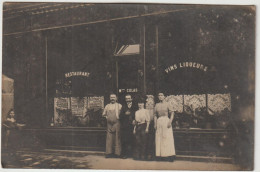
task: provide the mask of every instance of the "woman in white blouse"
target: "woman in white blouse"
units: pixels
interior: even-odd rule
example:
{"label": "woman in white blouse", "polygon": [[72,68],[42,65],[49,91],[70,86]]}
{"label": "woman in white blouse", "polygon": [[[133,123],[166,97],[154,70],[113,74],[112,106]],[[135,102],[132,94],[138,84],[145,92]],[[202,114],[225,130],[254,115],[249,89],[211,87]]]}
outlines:
{"label": "woman in white blouse", "polygon": [[150,117],[148,112],[144,107],[145,102],[144,99],[140,99],[139,98],[138,103],[139,110],[136,111],[135,116],[135,125],[133,133],[135,134],[136,143],[135,146],[134,159],[139,160],[145,160],[146,144],[147,138],[147,134],[149,130]]}

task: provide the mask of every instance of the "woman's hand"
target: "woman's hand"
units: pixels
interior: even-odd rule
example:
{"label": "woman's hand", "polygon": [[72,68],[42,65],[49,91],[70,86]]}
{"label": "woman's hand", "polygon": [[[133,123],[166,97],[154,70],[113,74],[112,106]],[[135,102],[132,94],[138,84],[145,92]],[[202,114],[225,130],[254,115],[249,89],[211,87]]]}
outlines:
{"label": "woman's hand", "polygon": [[133,134],[136,134],[136,132],[137,131],[133,130]]}
{"label": "woman's hand", "polygon": [[148,133],[149,132],[148,128],[146,128],[145,133]]}
{"label": "woman's hand", "polygon": [[171,121],[169,121],[167,125],[167,128],[170,128],[171,126]]}

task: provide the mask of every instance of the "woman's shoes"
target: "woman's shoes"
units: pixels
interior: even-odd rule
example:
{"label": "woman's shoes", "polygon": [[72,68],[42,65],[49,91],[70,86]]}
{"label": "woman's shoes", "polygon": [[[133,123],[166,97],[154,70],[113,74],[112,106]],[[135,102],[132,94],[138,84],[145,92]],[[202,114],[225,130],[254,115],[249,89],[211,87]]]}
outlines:
{"label": "woman's shoes", "polygon": [[119,156],[114,154],[109,154],[105,155],[105,158],[119,158]]}
{"label": "woman's shoes", "polygon": [[166,162],[164,161],[169,162],[174,162],[175,158],[175,156],[171,156],[167,157],[156,157],[156,161],[163,161]]}
{"label": "woman's shoes", "polygon": [[126,159],[129,158],[125,155],[122,156],[121,154],[120,158],[122,159]]}
{"label": "woman's shoes", "polygon": [[170,156],[166,159],[168,159],[168,162],[174,162],[175,158],[175,156]]}

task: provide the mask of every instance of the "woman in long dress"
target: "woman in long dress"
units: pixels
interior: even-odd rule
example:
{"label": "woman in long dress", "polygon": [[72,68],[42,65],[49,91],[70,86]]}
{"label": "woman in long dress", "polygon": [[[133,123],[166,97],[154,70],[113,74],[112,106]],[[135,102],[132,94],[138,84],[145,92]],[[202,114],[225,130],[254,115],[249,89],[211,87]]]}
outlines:
{"label": "woman in long dress", "polygon": [[[174,113],[173,108],[163,99],[165,98],[163,93],[159,93],[158,95],[159,103],[156,104],[154,112],[155,112],[154,122],[154,126],[156,131],[155,137],[156,157],[159,159],[167,160],[173,162],[176,154],[175,151],[174,139],[173,137],[172,122],[174,117]],[[168,116],[170,113],[170,119]]]}

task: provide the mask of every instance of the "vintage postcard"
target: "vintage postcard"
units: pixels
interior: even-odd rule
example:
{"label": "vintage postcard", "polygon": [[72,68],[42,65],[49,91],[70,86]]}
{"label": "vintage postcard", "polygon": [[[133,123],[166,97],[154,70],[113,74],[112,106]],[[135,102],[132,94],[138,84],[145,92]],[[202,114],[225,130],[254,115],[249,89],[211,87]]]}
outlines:
{"label": "vintage postcard", "polygon": [[3,6],[2,63],[2,135],[1,160],[2,168],[64,169],[165,170],[254,170],[255,64],[256,6],[242,5],[133,4],[39,2],[4,2]]}

